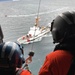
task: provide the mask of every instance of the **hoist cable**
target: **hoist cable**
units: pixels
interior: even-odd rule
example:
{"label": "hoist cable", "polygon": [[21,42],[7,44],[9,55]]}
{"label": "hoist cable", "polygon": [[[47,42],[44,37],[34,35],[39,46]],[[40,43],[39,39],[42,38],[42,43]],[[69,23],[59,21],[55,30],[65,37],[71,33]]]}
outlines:
{"label": "hoist cable", "polygon": [[[30,56],[25,60],[28,61],[32,61],[32,58],[34,55],[33,47],[34,43],[33,44],[32,42],[31,50],[28,55]],[[36,21],[36,25],[38,25],[38,20],[39,14],[40,4],[41,0],[39,0],[39,4],[37,16]],[[23,68],[25,68],[29,70],[28,64],[26,63]],[[37,26],[35,26],[35,29],[33,37],[35,37],[36,29]],[[34,42],[34,40],[32,41]]]}
{"label": "hoist cable", "polygon": [[[39,0],[38,12],[37,14],[36,23],[35,29],[33,37],[35,37],[36,31],[36,27],[38,26],[39,18],[39,14],[40,8],[41,0]],[[32,43],[31,51],[32,49],[33,51],[33,47],[34,43]],[[33,42],[35,41],[34,39]]]}

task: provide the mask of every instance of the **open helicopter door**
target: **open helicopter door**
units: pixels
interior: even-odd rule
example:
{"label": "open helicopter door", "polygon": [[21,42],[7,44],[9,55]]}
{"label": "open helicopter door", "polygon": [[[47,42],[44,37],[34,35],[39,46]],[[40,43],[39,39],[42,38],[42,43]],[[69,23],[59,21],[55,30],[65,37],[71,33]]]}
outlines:
{"label": "open helicopter door", "polygon": [[4,36],[2,31],[1,24],[0,27],[0,43],[4,42],[3,41]]}

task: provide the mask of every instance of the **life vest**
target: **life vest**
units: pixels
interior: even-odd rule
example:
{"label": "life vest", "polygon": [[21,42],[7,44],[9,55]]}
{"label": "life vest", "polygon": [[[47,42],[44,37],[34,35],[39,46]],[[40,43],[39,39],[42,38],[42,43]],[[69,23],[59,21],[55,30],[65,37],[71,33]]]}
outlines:
{"label": "life vest", "polygon": [[31,72],[27,70],[19,69],[16,73],[16,75],[32,75],[32,73]]}
{"label": "life vest", "polygon": [[57,44],[55,47],[54,51],[58,50],[62,50],[70,52],[73,56],[71,65],[67,74],[68,75],[75,75],[75,44],[68,44],[64,43],[66,44]]}
{"label": "life vest", "polygon": [[29,38],[28,40],[27,38],[27,42],[30,42]]}

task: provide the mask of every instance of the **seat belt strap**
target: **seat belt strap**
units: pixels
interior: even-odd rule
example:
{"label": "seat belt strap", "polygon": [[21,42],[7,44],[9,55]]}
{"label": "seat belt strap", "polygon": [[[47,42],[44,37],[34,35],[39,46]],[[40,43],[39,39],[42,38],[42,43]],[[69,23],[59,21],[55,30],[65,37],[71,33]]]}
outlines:
{"label": "seat belt strap", "polygon": [[75,57],[73,57],[72,63],[69,70],[67,75],[74,75],[75,73]]}

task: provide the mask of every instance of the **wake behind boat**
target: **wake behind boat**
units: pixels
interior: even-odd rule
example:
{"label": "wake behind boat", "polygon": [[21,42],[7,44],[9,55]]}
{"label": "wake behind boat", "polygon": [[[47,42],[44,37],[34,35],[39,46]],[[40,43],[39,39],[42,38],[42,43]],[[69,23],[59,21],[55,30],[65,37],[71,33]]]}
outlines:
{"label": "wake behind boat", "polygon": [[36,25],[32,27],[31,26],[29,32],[25,35],[17,39],[17,43],[18,42],[21,44],[27,44],[39,41],[41,41],[41,40],[44,36],[45,35],[49,33],[50,31],[50,26],[44,26],[40,27]]}

